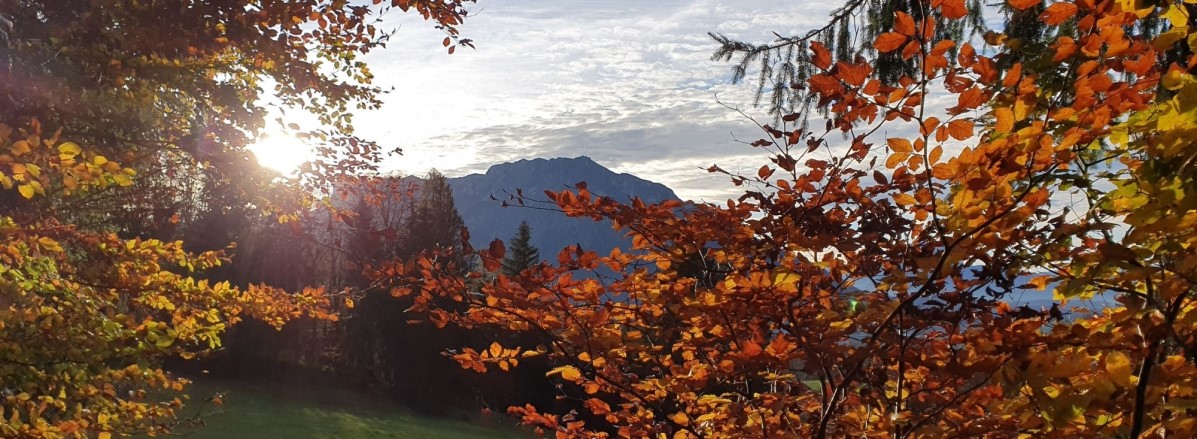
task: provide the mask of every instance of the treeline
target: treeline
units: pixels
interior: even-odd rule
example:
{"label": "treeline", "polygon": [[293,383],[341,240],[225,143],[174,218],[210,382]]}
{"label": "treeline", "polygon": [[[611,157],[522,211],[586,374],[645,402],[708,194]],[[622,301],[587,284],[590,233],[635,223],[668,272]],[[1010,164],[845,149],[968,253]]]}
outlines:
{"label": "treeline", "polygon": [[[335,298],[336,321],[303,318],[290,322],[280,330],[260,321],[248,320],[229,328],[221,350],[197,361],[177,361],[170,366],[183,373],[202,373],[227,379],[277,382],[281,384],[316,384],[342,386],[384,396],[414,410],[435,414],[465,413],[492,408],[500,411],[511,405],[533,401],[551,405],[556,389],[543,377],[548,368],[531,359],[514,372],[481,374],[462,369],[447,354],[462,345],[483,348],[496,341],[516,346],[520,339],[486,330],[440,329],[407,311],[413,299],[393,297],[389,290],[371,283],[370,271],[386,260],[413,259],[423,252],[460,244],[464,227],[445,176],[434,170],[424,178],[383,178],[346,185],[331,196],[344,215],[330,215],[328,210],[314,210],[295,221],[282,223],[263,218],[243,200],[219,200],[237,195],[214,189],[195,218],[182,226],[165,221],[159,229],[142,228],[139,233],[177,236],[199,250],[222,248],[236,242],[232,263],[208,273],[211,279],[241,285],[264,283],[292,290],[322,284]],[[516,273],[539,262],[538,250],[530,245],[531,231],[524,223],[511,240],[512,253],[501,269],[505,272]],[[475,261],[456,261],[463,277],[478,269]],[[139,227],[131,220],[129,228]]]}

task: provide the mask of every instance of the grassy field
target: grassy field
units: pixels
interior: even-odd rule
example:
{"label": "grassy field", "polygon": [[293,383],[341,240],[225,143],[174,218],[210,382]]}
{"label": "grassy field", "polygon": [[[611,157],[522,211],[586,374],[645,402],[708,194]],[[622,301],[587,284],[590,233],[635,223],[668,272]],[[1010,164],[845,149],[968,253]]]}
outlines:
{"label": "grassy field", "polygon": [[[212,382],[193,385],[191,393],[195,401],[201,401],[214,392],[223,392],[223,406],[214,410],[206,408],[203,417],[205,426],[187,437],[202,439],[253,438],[339,439],[368,438],[420,438],[437,439],[526,438],[530,436],[509,425],[483,425],[473,422],[432,418],[414,414],[392,407],[388,404],[363,402],[343,393],[302,389],[269,390],[235,383]],[[197,408],[188,406],[183,413],[186,417],[192,415]],[[308,396],[297,396],[297,390]]]}

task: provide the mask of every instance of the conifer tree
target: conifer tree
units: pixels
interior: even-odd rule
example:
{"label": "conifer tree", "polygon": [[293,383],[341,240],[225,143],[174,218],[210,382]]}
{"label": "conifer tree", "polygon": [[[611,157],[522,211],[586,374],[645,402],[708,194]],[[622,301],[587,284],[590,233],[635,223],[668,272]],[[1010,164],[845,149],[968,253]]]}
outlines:
{"label": "conifer tree", "polygon": [[522,221],[515,236],[513,237],[509,246],[509,254],[504,260],[502,266],[502,273],[509,275],[515,275],[527,268],[537,264],[540,261],[538,248],[531,244],[531,229],[526,220]]}
{"label": "conifer tree", "polygon": [[456,209],[452,191],[445,176],[435,169],[431,169],[428,174],[420,191],[419,200],[407,225],[406,244],[406,254],[413,255],[423,251],[451,245],[460,241],[461,232],[464,227],[464,222]]}
{"label": "conifer tree", "polygon": [[[473,401],[472,394],[477,378],[466,374],[442,354],[448,349],[467,342],[466,333],[462,330],[440,331],[430,325],[408,325],[408,319],[412,317],[404,311],[413,305],[411,298],[399,298],[391,301],[392,314],[387,321],[380,323],[384,335],[389,343],[382,355],[384,373],[389,376],[391,390],[396,399],[414,409],[433,414],[444,414],[450,407],[461,407]],[[426,251],[452,248],[455,255],[449,264],[459,276],[464,276],[468,268],[465,258],[459,254],[464,222],[456,208],[452,191],[445,176],[432,168],[421,185],[417,201],[406,224],[404,236],[405,244],[400,252],[402,257],[415,257]]]}

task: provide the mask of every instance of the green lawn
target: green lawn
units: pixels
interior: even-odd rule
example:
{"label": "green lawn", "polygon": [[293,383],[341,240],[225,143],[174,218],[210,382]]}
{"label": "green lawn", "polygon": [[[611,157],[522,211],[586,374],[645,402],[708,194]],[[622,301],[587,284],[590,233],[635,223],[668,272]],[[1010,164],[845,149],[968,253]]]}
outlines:
{"label": "green lawn", "polygon": [[[463,421],[432,418],[406,412],[386,404],[348,401],[345,392],[337,392],[331,397],[315,397],[319,393],[329,394],[328,390],[315,392],[306,389],[266,390],[235,383],[220,382],[195,385],[190,390],[194,402],[181,412],[186,417],[194,414],[198,403],[214,392],[223,392],[223,406],[216,409],[205,409],[204,426],[189,437],[200,439],[235,438],[284,438],[309,439],[396,438],[460,439],[483,438],[525,438],[530,437],[509,425],[485,425]],[[310,396],[296,397],[297,390]],[[324,402],[339,399],[338,403]]]}

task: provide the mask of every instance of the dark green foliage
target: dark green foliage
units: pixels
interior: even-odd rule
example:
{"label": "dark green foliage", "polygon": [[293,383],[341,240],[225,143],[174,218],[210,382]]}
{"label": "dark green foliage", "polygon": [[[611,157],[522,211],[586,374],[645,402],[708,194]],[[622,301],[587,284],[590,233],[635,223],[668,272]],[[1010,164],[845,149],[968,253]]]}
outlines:
{"label": "dark green foliage", "polygon": [[401,256],[411,256],[425,250],[458,246],[461,240],[461,233],[464,226],[463,220],[456,209],[452,192],[447,180],[439,171],[434,169],[429,172],[420,190],[419,200],[416,205],[413,213],[407,224],[405,250]]}
{"label": "dark green foliage", "polygon": [[512,239],[508,247],[508,253],[502,264],[502,273],[509,275],[515,275],[532,266],[536,265],[540,260],[539,255],[539,251],[535,246],[531,245],[531,228],[526,221],[522,221],[516,234]]}

